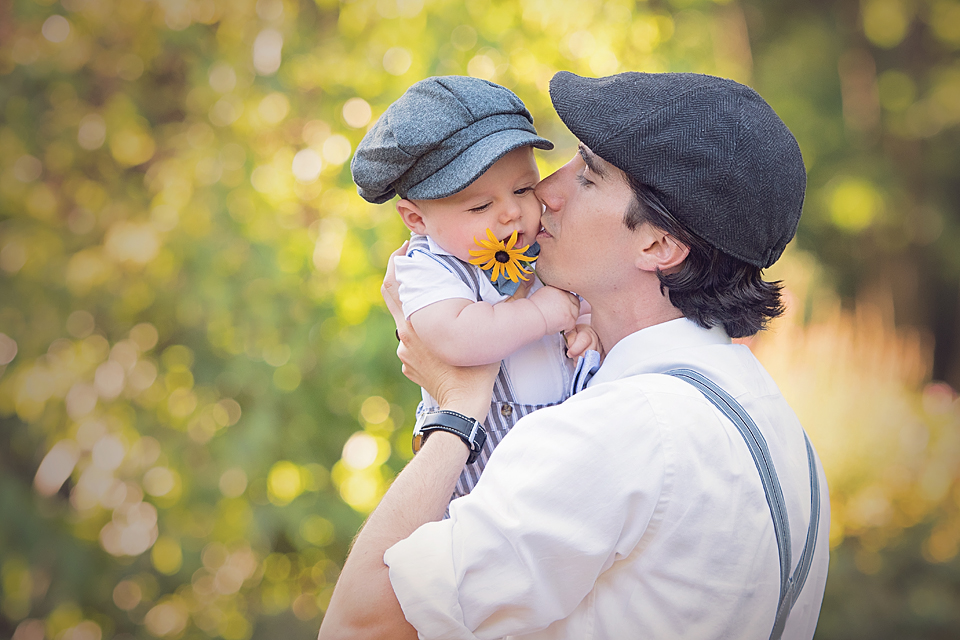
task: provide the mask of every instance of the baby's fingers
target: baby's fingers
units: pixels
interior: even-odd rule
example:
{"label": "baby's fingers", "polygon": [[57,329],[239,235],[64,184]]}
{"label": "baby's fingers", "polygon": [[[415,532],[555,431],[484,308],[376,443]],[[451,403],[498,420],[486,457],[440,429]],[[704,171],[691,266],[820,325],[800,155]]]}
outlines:
{"label": "baby's fingers", "polygon": [[572,359],[575,359],[582,355],[585,351],[591,347],[592,342],[592,337],[588,331],[582,331],[576,330],[573,332],[569,332],[567,340],[567,347],[568,345],[567,356]]}

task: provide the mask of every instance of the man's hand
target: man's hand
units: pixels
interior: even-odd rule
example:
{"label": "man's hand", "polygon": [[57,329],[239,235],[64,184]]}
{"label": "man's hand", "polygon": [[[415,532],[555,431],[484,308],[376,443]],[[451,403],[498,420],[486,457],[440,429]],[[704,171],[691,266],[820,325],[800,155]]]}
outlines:
{"label": "man's hand", "polygon": [[546,335],[573,330],[580,311],[580,302],[576,295],[551,286],[544,286],[530,296],[529,300],[537,306],[543,316],[546,326]]}
{"label": "man's hand", "polygon": [[599,337],[593,328],[588,324],[577,324],[573,330],[564,332],[564,337],[567,347],[567,357],[575,360],[582,355],[588,350],[593,350],[602,353],[602,347]]}

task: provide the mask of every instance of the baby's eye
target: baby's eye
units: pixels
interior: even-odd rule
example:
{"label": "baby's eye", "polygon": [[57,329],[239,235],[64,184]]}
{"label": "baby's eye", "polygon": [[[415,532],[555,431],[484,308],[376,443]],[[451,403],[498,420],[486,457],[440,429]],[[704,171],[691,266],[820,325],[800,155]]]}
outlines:
{"label": "baby's eye", "polygon": [[488,209],[490,205],[490,203],[486,203],[477,207],[472,208],[468,210],[469,212],[474,213],[479,213],[484,211]]}
{"label": "baby's eye", "polygon": [[526,186],[528,187],[523,187],[514,191],[514,194],[519,196],[525,194],[534,190],[534,187],[530,186]]}

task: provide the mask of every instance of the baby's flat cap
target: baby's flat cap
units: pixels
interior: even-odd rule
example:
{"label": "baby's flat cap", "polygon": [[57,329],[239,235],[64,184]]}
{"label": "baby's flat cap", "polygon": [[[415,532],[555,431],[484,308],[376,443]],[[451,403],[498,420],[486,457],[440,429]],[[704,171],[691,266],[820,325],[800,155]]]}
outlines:
{"label": "baby's flat cap", "polygon": [[807,175],[796,139],[770,106],[753,90],[732,80],[691,73],[651,73],[628,72],[604,78],[586,78],[560,71],[551,80],[550,91],[555,110],[571,132],[596,154],[655,191],[669,212],[682,224],[722,252],[764,269],[776,261],[795,232],[800,218]]}
{"label": "baby's flat cap", "polygon": [[351,162],[351,171],[360,196],[369,202],[380,204],[398,194],[402,197],[416,199],[437,199],[452,195],[466,188],[499,159],[516,148],[530,146],[548,150],[554,148],[552,143],[536,134],[532,117],[520,99],[510,90],[486,80],[461,76],[430,77],[413,85],[386,110],[361,141]]}

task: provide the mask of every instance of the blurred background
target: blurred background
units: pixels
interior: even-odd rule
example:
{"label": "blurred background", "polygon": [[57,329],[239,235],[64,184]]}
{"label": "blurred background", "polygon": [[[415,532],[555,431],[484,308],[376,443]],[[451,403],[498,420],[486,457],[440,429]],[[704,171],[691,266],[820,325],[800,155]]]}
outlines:
{"label": "blurred background", "polygon": [[701,72],[728,76],[757,88],[796,133],[810,174],[805,209],[796,240],[769,275],[787,282],[789,315],[750,343],[798,412],[823,459],[832,494],[831,572],[816,638],[955,638],[960,636],[960,204],[960,3],[956,0],[512,0],[4,0],[0,10],[0,637],[33,640],[314,638],[351,538],[411,453],[409,443],[418,389],[400,375],[392,326],[377,291],[387,257],[407,236],[391,205],[371,206],[357,197],[347,168],[353,150],[369,125],[413,82],[433,74],[469,74],[507,85],[528,103],[541,133],[558,144],[538,157],[544,176],[572,156],[576,144],[549,106],[548,80],[559,69],[597,77],[625,70]]}

